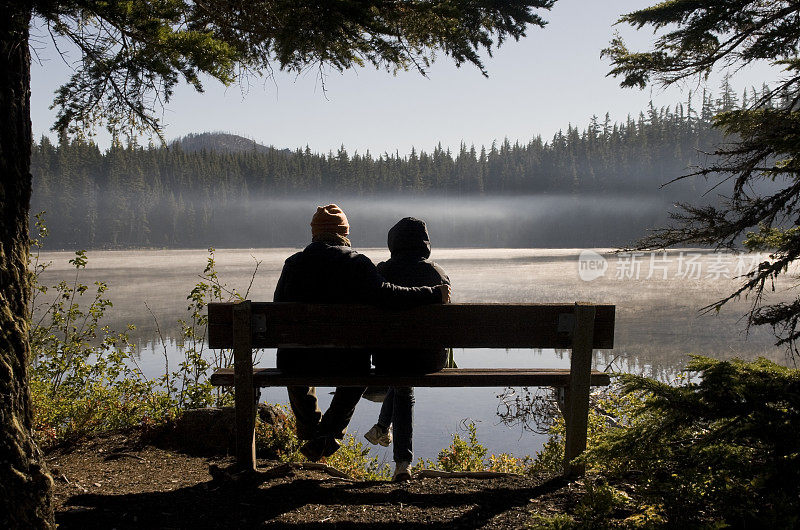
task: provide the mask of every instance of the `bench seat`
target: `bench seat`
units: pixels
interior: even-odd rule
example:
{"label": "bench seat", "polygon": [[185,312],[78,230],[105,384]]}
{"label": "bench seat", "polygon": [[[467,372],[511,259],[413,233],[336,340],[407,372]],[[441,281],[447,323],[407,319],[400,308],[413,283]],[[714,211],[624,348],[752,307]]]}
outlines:
{"label": "bench seat", "polygon": [[[568,387],[570,378],[570,369],[484,368],[448,368],[435,373],[420,375],[385,375],[372,373],[367,375],[299,374],[288,374],[274,368],[254,368],[253,373],[253,387],[261,387],[299,385],[332,387],[339,386],[402,386],[425,387],[484,387],[535,386]],[[234,368],[218,369],[209,379],[214,386],[234,386]],[[610,374],[598,371],[591,371],[590,386],[606,386],[610,384]]]}
{"label": "bench seat", "polygon": [[[584,465],[573,460],[586,449],[590,387],[610,384],[609,374],[591,370],[593,349],[613,349],[615,305],[573,304],[435,304],[404,309],[391,309],[360,305],[251,302],[246,300],[236,303],[212,303],[208,305],[208,346],[215,349],[232,349],[234,367],[217,371],[209,379],[214,386],[233,386],[236,411],[236,455],[238,466],[248,470],[255,470],[255,432],[256,388],[267,386],[311,386],[526,387],[544,386],[562,389],[565,430],[565,474],[581,473]],[[425,375],[330,374],[291,374],[272,368],[253,368],[253,350],[261,348],[309,348],[408,349],[441,347],[464,348],[542,348],[571,349],[570,369],[512,368],[474,368],[448,369]]]}

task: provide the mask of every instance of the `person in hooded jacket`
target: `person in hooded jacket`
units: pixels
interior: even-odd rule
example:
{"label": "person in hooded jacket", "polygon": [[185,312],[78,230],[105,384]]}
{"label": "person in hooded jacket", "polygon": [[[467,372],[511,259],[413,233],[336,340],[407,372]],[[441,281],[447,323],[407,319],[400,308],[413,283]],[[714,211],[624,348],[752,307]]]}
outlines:
{"label": "person in hooded jacket", "polygon": [[[370,259],[352,249],[349,239],[349,223],[345,214],[336,204],[318,207],[311,221],[312,242],[304,250],[289,257],[285,262],[273,296],[274,302],[367,304],[395,307],[404,307],[449,301],[449,286],[434,284],[424,287],[404,287],[391,284],[382,277]],[[288,386],[290,404],[295,416],[298,438],[308,441],[299,449],[305,457],[313,461],[331,455],[338,449],[364,388],[338,387],[325,414],[319,410],[315,387],[303,386]],[[320,348],[278,348],[276,367],[289,373],[368,373],[371,369],[369,351],[348,349]]]}
{"label": "person in hooded jacket", "polygon": [[[395,284],[408,287],[450,285],[450,280],[442,268],[430,260],[431,247],[430,240],[425,222],[416,218],[408,217],[401,220],[390,229],[387,240],[391,256],[389,260],[378,264],[378,270],[383,277]],[[364,435],[370,443],[386,446],[393,442],[393,459],[395,463],[394,481],[403,481],[411,478],[410,465],[413,458],[413,417],[414,395],[412,387],[395,387],[389,389],[383,402],[377,423]],[[373,353],[373,363],[378,373],[406,374],[436,373],[447,365],[447,352],[444,348],[418,350],[382,350]]]}

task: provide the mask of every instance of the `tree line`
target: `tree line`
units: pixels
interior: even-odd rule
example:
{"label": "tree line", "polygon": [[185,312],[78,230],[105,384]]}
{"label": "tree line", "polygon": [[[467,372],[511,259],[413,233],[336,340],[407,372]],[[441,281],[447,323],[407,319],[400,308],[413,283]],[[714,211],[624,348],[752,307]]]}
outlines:
{"label": "tree line", "polygon": [[[492,195],[564,195],[581,196],[648,195],[662,198],[665,202],[695,198],[701,182],[687,179],[662,188],[662,184],[686,172],[688,168],[702,162],[703,153],[722,140],[719,131],[711,127],[714,114],[743,107],[760,94],[758,90],[747,90],[739,97],[725,81],[718,97],[704,91],[696,106],[692,100],[669,107],[657,108],[651,103],[645,111],[620,123],[612,123],[608,113],[601,119],[594,115],[583,130],[571,125],[545,142],[540,135],[525,143],[504,140],[487,146],[461,145],[457,151],[438,146],[429,153],[412,149],[408,155],[348,152],[344,146],[335,152],[313,153],[308,147],[289,150],[253,145],[253,149],[223,150],[214,148],[213,134],[204,139],[209,148],[198,149],[195,135],[192,150],[183,147],[191,142],[177,141],[167,147],[115,140],[105,152],[90,141],[63,137],[55,144],[44,135],[32,148],[33,193],[31,212],[47,211],[50,248],[188,247],[209,245],[209,237],[234,229],[258,201],[302,194],[351,196],[443,194],[449,197]],[[248,244],[264,246],[277,243],[261,238]],[[653,212],[653,219],[661,219],[661,212]]]}

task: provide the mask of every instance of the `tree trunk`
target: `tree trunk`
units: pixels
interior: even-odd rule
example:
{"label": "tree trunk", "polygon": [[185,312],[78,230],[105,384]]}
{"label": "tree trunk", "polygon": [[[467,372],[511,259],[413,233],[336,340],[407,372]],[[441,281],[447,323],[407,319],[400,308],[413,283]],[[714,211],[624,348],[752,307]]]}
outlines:
{"label": "tree trunk", "polygon": [[31,189],[30,163],[32,136],[30,117],[30,59],[28,37],[31,9],[25,2],[10,2],[0,17],[0,456],[0,528],[51,528],[55,527],[51,503],[52,480],[46,469],[42,455],[32,437],[32,415],[28,376],[29,347],[26,308],[29,297],[29,283],[27,273],[29,204]]}

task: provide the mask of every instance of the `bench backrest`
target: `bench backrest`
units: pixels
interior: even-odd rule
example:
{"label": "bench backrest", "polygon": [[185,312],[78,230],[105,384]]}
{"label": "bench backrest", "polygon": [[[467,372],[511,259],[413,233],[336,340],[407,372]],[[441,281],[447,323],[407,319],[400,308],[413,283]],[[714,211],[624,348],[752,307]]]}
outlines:
{"label": "bench backrest", "polygon": [[[252,348],[289,347],[381,347],[536,348],[572,348],[575,324],[575,304],[454,304],[422,306],[410,309],[394,310],[358,305],[330,305],[252,302],[251,306]],[[233,317],[234,303],[213,303],[208,306],[209,328],[209,347],[214,348],[234,348]],[[613,349],[615,310],[614,305],[595,305],[594,327],[592,335],[592,349]]]}

